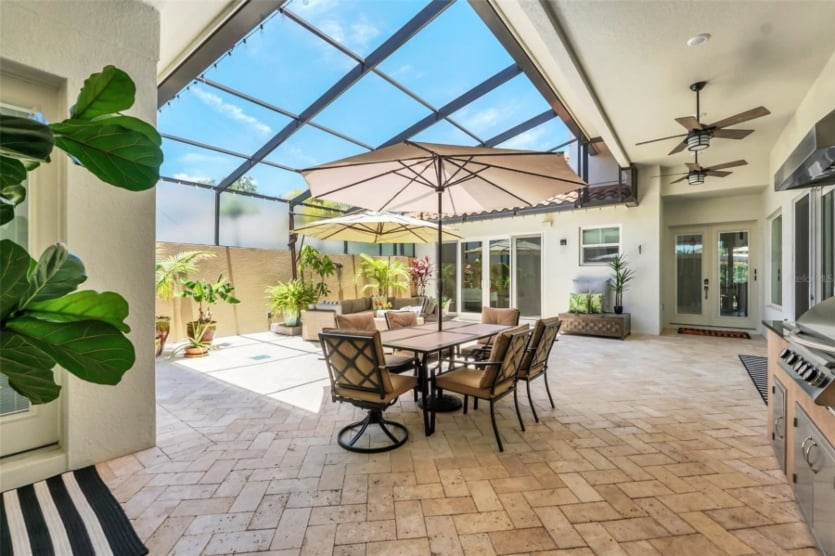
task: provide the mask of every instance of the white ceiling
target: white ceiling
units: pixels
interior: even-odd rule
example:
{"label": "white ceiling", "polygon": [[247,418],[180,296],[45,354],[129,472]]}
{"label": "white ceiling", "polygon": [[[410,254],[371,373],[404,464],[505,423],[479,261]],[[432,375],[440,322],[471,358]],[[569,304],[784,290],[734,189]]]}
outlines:
{"label": "white ceiling", "polygon": [[[721,191],[737,187],[765,186],[771,183],[768,161],[769,151],[820,71],[835,51],[835,1],[704,1],[662,0],[651,1],[623,0],[617,2],[565,0],[543,2],[527,0],[495,0],[496,7],[590,136],[601,135],[621,163],[658,164],[675,171],[687,171],[683,163],[694,161],[687,150],[672,156],[666,154],[677,144],[675,139],[637,147],[637,142],[685,132],[673,118],[695,114],[695,95],[688,86],[695,81],[709,82],[701,96],[701,121],[709,123],[761,105],[770,110],[772,114],[731,128],[756,130],[744,140],[715,139],[699,160],[703,167],[744,158],[750,165],[733,169],[731,177],[708,180],[703,189]],[[711,32],[712,39],[699,47],[687,47],[686,42],[692,35]]]}

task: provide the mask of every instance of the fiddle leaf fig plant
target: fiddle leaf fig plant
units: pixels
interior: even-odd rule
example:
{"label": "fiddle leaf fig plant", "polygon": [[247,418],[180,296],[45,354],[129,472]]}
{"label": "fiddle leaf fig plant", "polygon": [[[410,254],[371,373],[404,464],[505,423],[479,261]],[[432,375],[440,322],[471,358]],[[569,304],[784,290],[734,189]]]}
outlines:
{"label": "fiddle leaf fig plant", "polygon": [[[34,404],[46,403],[58,398],[61,387],[54,381],[53,368],[59,365],[83,380],[99,384],[117,384],[135,361],[135,348],[126,336],[130,329],[125,322],[129,309],[126,300],[114,292],[75,291],[88,277],[81,260],[60,243],[49,246],[36,262],[23,247],[10,240],[1,240],[0,248],[0,372],[6,376],[11,387]],[[58,123],[46,124],[33,119],[0,115],[0,226],[15,218],[15,207],[25,200],[27,174],[43,163],[48,163],[55,147],[67,152],[73,160],[107,183],[133,191],[150,189],[158,182],[162,156],[160,136],[152,126],[139,119],[118,113],[134,104],[135,85],[127,74],[114,66],[108,66],[86,80],[68,119]]]}

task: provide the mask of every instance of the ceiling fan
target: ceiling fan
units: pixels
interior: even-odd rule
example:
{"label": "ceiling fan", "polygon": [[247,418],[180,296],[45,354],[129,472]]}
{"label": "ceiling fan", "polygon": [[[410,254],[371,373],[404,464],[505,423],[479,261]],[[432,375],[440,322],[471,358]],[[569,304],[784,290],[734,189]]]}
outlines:
{"label": "ceiling fan", "polygon": [[747,161],[740,160],[724,163],[709,167],[704,167],[698,164],[698,151],[695,155],[695,163],[685,163],[688,168],[688,172],[684,173],[667,174],[663,176],[680,175],[684,176],[670,183],[676,183],[687,180],[689,185],[700,185],[704,183],[706,177],[725,177],[733,172],[722,171],[729,168],[747,165]]}
{"label": "ceiling fan", "polygon": [[685,137],[667,154],[671,155],[682,151],[685,147],[692,151],[697,151],[709,148],[711,137],[734,139],[743,139],[754,131],[749,129],[723,129],[727,127],[732,126],[770,114],[769,110],[762,106],[748,110],[713,123],[708,125],[699,122],[700,110],[700,92],[708,82],[701,81],[690,85],[690,89],[696,93],[696,117],[690,116],[674,119],[687,130],[687,133],[636,143],[636,146],[674,138]]}

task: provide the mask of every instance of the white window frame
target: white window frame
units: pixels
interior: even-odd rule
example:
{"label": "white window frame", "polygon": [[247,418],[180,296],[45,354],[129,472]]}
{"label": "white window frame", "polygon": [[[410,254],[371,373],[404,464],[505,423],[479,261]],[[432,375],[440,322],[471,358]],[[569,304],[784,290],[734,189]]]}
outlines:
{"label": "white window frame", "polygon": [[780,264],[780,272],[781,282],[783,282],[785,277],[785,269],[783,264],[783,256],[785,253],[785,231],[786,221],[783,217],[782,209],[777,209],[767,220],[768,248],[768,271],[766,275],[767,281],[766,280],[767,301],[766,305],[780,310],[785,302],[785,292],[781,291],[781,299],[782,303],[778,304],[772,300],[773,272],[772,250],[775,239],[773,235],[773,224],[777,218],[781,218],[781,237],[779,238],[781,243]]}
{"label": "white window frame", "polygon": [[[609,266],[609,261],[595,262],[587,262],[584,255],[586,247],[607,247],[616,246],[618,255],[622,252],[623,239],[622,234],[622,225],[616,225],[590,226],[584,227],[580,227],[579,232],[579,266]],[[584,232],[592,230],[612,229],[613,228],[618,230],[618,243],[600,243],[587,245],[583,243]]]}

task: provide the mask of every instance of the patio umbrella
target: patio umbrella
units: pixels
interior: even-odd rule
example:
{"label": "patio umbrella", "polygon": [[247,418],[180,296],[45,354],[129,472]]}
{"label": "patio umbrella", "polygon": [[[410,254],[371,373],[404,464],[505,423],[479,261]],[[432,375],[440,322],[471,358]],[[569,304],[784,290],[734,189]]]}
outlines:
{"label": "patio umbrella", "polygon": [[[323,220],[297,227],[293,231],[297,233],[325,240],[337,240],[370,243],[429,243],[437,240],[438,225],[405,215],[384,212],[366,211]],[[442,231],[444,240],[453,240],[462,238],[452,230],[447,229]]]}
{"label": "patio umbrella", "polygon": [[[406,141],[398,144],[307,169],[300,172],[309,185],[312,196],[378,211],[421,212],[438,214],[437,245],[437,268],[441,269],[442,216],[534,206],[556,195],[585,187],[585,183],[570,169],[561,153],[547,153],[485,147],[470,147]],[[438,303],[442,301],[442,280],[438,279]],[[440,331],[443,319],[438,319]]]}

